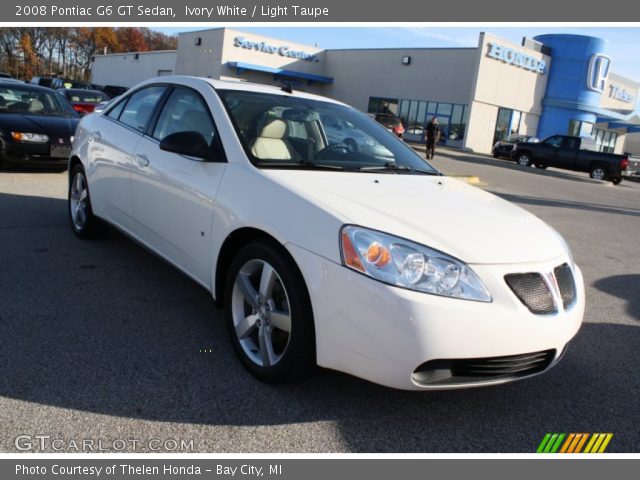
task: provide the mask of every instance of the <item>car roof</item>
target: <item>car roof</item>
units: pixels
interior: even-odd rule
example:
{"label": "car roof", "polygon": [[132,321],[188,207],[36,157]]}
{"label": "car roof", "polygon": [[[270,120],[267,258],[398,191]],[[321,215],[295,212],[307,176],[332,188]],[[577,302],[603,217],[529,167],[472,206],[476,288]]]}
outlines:
{"label": "car roof", "polygon": [[9,79],[4,79],[0,78],[0,86],[13,87],[19,87],[26,90],[46,92],[52,92],[55,91],[50,88],[34,84],[17,82]]}
{"label": "car roof", "polygon": [[[282,87],[248,82],[236,80],[219,80],[201,77],[176,75],[174,76],[164,76],[151,78],[131,88],[132,89],[143,85],[157,83],[169,83],[183,85],[193,85],[194,82],[202,82],[210,85],[216,90],[232,90],[285,95],[282,89]],[[293,89],[292,93],[285,94],[295,97],[344,105],[344,103],[325,97],[308,93]]]}

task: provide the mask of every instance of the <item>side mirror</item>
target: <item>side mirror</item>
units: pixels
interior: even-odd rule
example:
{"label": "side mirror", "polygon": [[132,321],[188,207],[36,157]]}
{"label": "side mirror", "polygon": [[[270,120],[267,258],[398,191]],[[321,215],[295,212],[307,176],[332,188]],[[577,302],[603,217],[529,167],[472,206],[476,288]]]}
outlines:
{"label": "side mirror", "polygon": [[207,142],[200,132],[192,131],[183,131],[171,134],[165,137],[160,143],[160,149],[166,151],[188,156],[206,159],[213,159],[212,151]]}

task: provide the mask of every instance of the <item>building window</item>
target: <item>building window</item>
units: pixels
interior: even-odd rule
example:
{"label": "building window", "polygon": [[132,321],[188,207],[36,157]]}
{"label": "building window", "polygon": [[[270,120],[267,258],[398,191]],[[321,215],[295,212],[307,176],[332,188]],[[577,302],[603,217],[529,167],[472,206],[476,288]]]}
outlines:
{"label": "building window", "polygon": [[613,153],[614,151],[618,136],[616,132],[599,129],[594,129],[595,135],[596,146],[599,151],[607,153]]}
{"label": "building window", "polygon": [[616,132],[596,128],[592,122],[587,122],[576,120],[571,120],[569,123],[568,135],[572,136],[587,137],[593,140],[596,151],[608,153],[613,153],[618,136]]}
{"label": "building window", "polygon": [[500,107],[498,110],[494,135],[493,143],[504,140],[506,138],[511,135],[515,135],[520,133],[520,128],[523,115],[520,111]]}
{"label": "building window", "polygon": [[369,101],[368,112],[373,114],[380,113],[398,115],[398,99],[387,98],[377,97],[370,97]]}
{"label": "building window", "polygon": [[593,137],[594,135],[593,133],[594,125],[592,122],[588,122],[576,120],[570,120],[569,124],[568,135],[572,136],[583,137]]}
{"label": "building window", "polygon": [[[406,130],[406,138],[412,141],[424,141],[424,129],[434,116],[438,119],[441,131],[441,141],[463,141],[468,121],[468,109],[466,105],[420,100],[401,99],[395,106],[396,115],[400,118]],[[381,103],[391,99],[375,97],[370,97],[368,113],[390,113],[381,109]]]}

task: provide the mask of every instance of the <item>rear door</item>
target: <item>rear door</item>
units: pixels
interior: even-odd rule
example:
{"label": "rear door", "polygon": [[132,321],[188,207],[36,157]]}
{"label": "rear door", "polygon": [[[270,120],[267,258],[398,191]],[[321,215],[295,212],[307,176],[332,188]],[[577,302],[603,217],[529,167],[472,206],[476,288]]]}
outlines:
{"label": "rear door", "polygon": [[[154,250],[204,284],[209,284],[211,277],[211,231],[214,213],[215,197],[226,166],[219,138],[207,104],[198,92],[190,88],[180,86],[172,89],[148,130],[147,134],[138,144],[132,166],[131,185],[133,208],[136,224],[136,234]],[[216,161],[207,161],[161,150],[160,143],[167,135],[182,131],[195,131],[201,134],[216,153]]]}

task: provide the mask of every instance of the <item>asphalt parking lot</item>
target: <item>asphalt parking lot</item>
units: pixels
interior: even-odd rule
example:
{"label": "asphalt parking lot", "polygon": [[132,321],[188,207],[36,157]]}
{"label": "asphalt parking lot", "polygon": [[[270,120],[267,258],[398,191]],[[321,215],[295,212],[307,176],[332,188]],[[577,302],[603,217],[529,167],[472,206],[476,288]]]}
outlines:
{"label": "asphalt parking lot", "polygon": [[547,221],[566,238],[586,278],[587,304],[585,323],[560,364],[545,375],[503,386],[450,392],[407,392],[388,389],[339,373],[322,370],[306,381],[292,385],[272,386],[259,383],[242,368],[233,353],[219,311],[205,290],[120,234],[114,233],[104,240],[85,242],[75,239],[66,222],[66,171],[0,171],[0,452],[16,452],[15,439],[18,435],[49,435],[64,452],[86,439],[102,439],[105,445],[128,438],[125,450],[149,451],[147,439],[159,439],[164,451],[177,451],[168,440],[192,442],[191,452],[533,452],[546,432],[613,432],[608,452],[640,452],[640,246],[640,184],[625,181],[619,186],[590,180],[586,175],[554,170],[522,169],[509,162],[441,149],[433,163],[445,173],[479,176],[481,187],[518,204]]}

